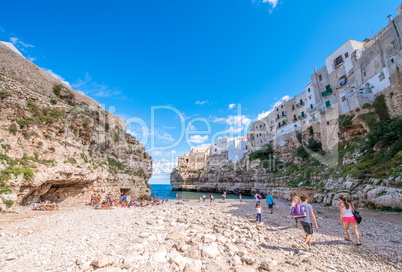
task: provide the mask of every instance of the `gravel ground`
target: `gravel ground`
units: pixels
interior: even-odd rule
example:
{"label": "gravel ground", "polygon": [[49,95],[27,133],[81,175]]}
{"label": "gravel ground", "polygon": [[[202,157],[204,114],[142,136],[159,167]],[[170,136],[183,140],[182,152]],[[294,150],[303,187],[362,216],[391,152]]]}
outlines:
{"label": "gravel ground", "polygon": [[214,206],[194,201],[179,205],[172,202],[161,206],[138,208],[116,208],[112,210],[93,210],[90,206],[78,205],[61,205],[61,211],[44,212],[32,211],[27,207],[18,207],[19,214],[0,215],[0,271],[188,271],[304,271],[401,271],[401,252],[402,216],[398,214],[386,214],[362,210],[363,222],[358,227],[361,234],[362,246],[358,247],[344,240],[345,235],[336,209],[313,204],[318,221],[319,227],[313,238],[313,249],[309,253],[299,247],[304,235],[303,230],[294,227],[294,222],[289,215],[289,202],[279,201],[272,215],[264,204],[263,224],[256,224],[254,204],[251,200],[241,204],[236,200],[227,200],[226,204],[216,201]]}

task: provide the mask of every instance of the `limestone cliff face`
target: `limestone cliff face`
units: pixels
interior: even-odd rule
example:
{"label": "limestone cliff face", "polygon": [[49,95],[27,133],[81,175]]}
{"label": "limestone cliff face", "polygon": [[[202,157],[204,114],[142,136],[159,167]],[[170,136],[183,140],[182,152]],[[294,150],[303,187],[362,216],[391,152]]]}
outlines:
{"label": "limestone cliff face", "polygon": [[248,164],[246,156],[242,164],[232,165],[228,165],[218,169],[206,167],[200,170],[193,170],[183,166],[175,168],[171,174],[170,180],[173,190],[182,191],[215,192],[220,193],[224,191],[228,193],[243,194],[253,195],[257,192],[263,194],[270,192],[276,197],[282,199],[291,200],[294,195],[299,195],[304,194],[308,195],[311,201],[323,203],[327,205],[335,206],[339,204],[338,200],[340,195],[347,196],[355,205],[398,210],[402,209],[402,189],[399,188],[402,183],[402,174],[397,177],[390,177],[387,179],[377,179],[361,180],[353,178],[349,175],[342,177],[336,172],[329,174],[332,170],[329,168],[325,170],[319,167],[311,170],[309,178],[300,176],[289,170],[275,175],[267,172],[260,167],[259,159]]}
{"label": "limestone cliff face", "polygon": [[244,166],[236,165],[237,169],[232,165],[228,165],[218,169],[205,167],[201,170],[192,170],[185,167],[178,167],[173,170],[170,177],[170,182],[173,190],[182,191],[214,192],[221,193],[225,191],[229,193],[248,195],[257,193],[266,194],[269,192],[273,193],[278,198],[290,200],[293,195],[303,193],[312,197],[319,191],[314,188],[306,187],[297,189],[286,187],[289,180],[289,176],[279,177],[265,171],[259,167],[259,160],[250,164],[246,162]]}
{"label": "limestone cliff face", "polygon": [[142,144],[130,135],[125,133],[126,125],[124,120],[106,111],[94,100],[66,86],[35,65],[0,44],[0,191],[0,204],[8,199],[18,203],[26,203],[41,198],[55,201],[80,202],[87,201],[93,191],[105,194],[110,192],[115,198],[122,192],[133,197],[146,197],[151,194],[147,182],[152,172],[152,161]]}

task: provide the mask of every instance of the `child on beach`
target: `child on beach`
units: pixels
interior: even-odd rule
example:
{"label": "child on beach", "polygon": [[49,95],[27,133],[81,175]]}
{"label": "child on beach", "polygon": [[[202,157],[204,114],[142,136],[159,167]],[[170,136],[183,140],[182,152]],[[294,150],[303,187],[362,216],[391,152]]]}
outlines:
{"label": "child on beach", "polygon": [[261,205],[259,204],[261,203],[257,203],[256,206],[256,222],[259,223],[257,222],[261,223],[262,209]]}
{"label": "child on beach", "polygon": [[[296,194],[293,198],[293,200],[291,204],[291,208],[297,206],[301,201],[301,200]],[[297,228],[298,226],[299,218],[295,218],[295,227]]]}
{"label": "child on beach", "polygon": [[306,217],[302,218],[300,218],[300,222],[302,227],[306,234],[306,238],[304,242],[301,244],[303,248],[307,251],[309,251],[312,249],[311,246],[311,241],[313,234],[313,225],[312,221],[313,221],[315,225],[315,229],[318,230],[318,226],[317,223],[313,210],[312,206],[308,203],[308,198],[306,195],[302,195],[300,198],[302,202],[299,205],[303,207],[305,214],[306,212]]}

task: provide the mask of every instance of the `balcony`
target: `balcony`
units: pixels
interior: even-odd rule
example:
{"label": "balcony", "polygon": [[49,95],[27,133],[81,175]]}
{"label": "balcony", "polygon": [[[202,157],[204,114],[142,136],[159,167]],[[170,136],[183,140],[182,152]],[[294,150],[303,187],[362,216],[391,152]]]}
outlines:
{"label": "balcony", "polygon": [[316,110],[316,106],[313,106],[313,108],[309,107],[310,108],[306,111],[308,112],[312,112],[310,111]]}
{"label": "balcony", "polygon": [[319,120],[317,118],[313,117],[314,118],[310,118],[309,121],[310,124],[317,122]]}
{"label": "balcony", "polygon": [[326,88],[326,90],[325,91],[321,93],[323,97],[327,96],[331,94],[333,93],[331,92],[333,92],[331,87],[329,86],[331,85],[327,85]]}
{"label": "balcony", "polygon": [[286,118],[287,115],[286,114],[281,116],[280,116],[276,118],[276,120],[280,120],[281,119]]}
{"label": "balcony", "polygon": [[301,120],[307,117],[306,115],[302,116],[303,115],[299,115],[298,117],[300,121]]}
{"label": "balcony", "polygon": [[319,111],[322,115],[323,114],[329,110],[333,109],[332,105],[328,105],[330,106],[325,106],[319,109]]}
{"label": "balcony", "polygon": [[296,106],[298,108],[303,106],[306,104],[303,102],[299,103],[297,103]]}

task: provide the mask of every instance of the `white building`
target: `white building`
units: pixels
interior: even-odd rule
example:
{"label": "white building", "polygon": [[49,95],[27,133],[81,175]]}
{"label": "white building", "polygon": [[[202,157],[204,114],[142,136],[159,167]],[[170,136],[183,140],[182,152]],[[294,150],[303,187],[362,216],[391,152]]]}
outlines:
{"label": "white building", "polygon": [[247,143],[246,139],[242,137],[237,137],[239,138],[235,138],[230,141],[229,140],[228,153],[228,160],[235,164],[236,163],[242,159],[247,152]]}

